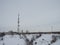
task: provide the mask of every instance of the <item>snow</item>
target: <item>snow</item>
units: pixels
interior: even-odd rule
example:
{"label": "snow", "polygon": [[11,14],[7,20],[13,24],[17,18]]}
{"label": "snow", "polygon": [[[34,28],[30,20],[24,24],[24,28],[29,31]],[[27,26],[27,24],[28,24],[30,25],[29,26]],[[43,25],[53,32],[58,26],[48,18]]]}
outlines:
{"label": "snow", "polygon": [[[59,45],[60,43],[60,39],[58,39],[55,43],[51,44],[52,36],[53,35],[55,34],[43,34],[40,38],[36,39],[33,44],[36,45],[50,45],[48,44],[53,45]],[[37,44],[34,43],[37,42]]]}
{"label": "snow", "polygon": [[[20,39],[18,35],[10,36],[12,35],[8,35],[4,36],[3,44],[4,42],[5,44],[6,45],[25,45],[25,43],[24,39]],[[2,45],[1,43],[0,45]]]}
{"label": "snow", "polygon": [[60,45],[60,39],[58,40],[54,43],[51,45]]}
{"label": "snow", "polygon": [[[22,34],[21,36],[23,37],[21,37],[18,35],[5,35],[3,38],[3,40],[0,40],[0,45],[5,45],[3,44],[8,45],[26,45],[25,39],[24,38]],[[59,45],[60,43],[60,38],[58,38],[56,42],[51,44],[52,36],[52,34],[42,34],[42,36],[38,38],[33,41],[33,45],[50,45],[48,44],[53,45]],[[34,36],[33,35],[27,35],[26,35],[29,40],[32,40],[30,39]],[[0,39],[2,38],[1,36]],[[36,36],[35,34],[34,37],[35,36]],[[55,34],[54,33],[54,35],[55,35]],[[60,35],[60,34],[59,33],[59,35]]]}
{"label": "snow", "polygon": [[52,39],[52,35],[47,34],[43,34],[42,36],[34,41],[34,43],[37,42],[37,45],[41,44],[42,45],[46,45],[50,44],[50,42]]}

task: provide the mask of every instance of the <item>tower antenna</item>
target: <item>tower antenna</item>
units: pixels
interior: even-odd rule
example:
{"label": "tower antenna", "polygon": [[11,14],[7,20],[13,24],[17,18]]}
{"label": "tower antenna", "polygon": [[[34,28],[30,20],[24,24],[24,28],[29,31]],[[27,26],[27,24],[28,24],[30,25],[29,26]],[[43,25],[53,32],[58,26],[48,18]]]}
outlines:
{"label": "tower antenna", "polygon": [[19,30],[20,24],[19,26],[20,21],[19,20],[19,16],[20,16],[18,12],[18,23],[17,21],[18,25],[17,29],[18,33],[20,29]]}

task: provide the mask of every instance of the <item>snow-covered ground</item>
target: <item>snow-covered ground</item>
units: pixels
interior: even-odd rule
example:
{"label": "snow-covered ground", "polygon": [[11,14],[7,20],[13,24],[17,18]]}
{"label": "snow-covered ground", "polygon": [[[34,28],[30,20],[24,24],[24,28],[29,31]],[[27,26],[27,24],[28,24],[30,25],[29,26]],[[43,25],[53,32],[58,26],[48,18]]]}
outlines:
{"label": "snow-covered ground", "polygon": [[0,40],[0,45],[4,45],[2,44],[9,45],[25,45],[25,43],[24,39],[20,39],[19,35],[13,35],[15,36],[9,35],[7,35],[2,38],[4,38],[1,42]]}
{"label": "snow-covered ground", "polygon": [[[60,34],[59,35],[51,34],[42,34],[42,36],[38,38],[37,38],[33,41],[33,45],[60,45],[60,37],[58,37]],[[0,45],[26,45],[26,43],[25,39],[23,35],[19,36],[20,35],[6,35],[3,37],[3,41],[2,39],[1,41],[2,37],[0,37]],[[53,35],[57,36],[57,38],[56,42],[55,42],[51,44],[52,36]],[[33,36],[34,35],[26,35],[29,40],[31,40]],[[34,36],[36,36],[35,34]],[[22,37],[21,38],[21,36],[22,36]]]}

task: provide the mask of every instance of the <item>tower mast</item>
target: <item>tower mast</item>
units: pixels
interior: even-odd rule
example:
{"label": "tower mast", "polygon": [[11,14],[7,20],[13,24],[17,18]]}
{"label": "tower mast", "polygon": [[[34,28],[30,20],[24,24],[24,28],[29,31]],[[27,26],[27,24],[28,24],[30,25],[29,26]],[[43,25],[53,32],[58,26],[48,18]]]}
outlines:
{"label": "tower mast", "polygon": [[17,29],[18,33],[20,29],[18,28],[20,27],[19,22],[20,24],[19,17],[20,15],[18,13],[18,23],[17,21],[18,25]]}

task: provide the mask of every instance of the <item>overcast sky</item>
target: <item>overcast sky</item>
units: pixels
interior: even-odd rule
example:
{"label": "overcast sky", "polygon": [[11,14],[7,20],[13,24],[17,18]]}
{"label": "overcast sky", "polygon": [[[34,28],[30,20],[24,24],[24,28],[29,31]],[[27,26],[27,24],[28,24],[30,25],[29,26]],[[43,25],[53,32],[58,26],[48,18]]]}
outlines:
{"label": "overcast sky", "polygon": [[18,12],[20,15],[20,30],[22,30],[22,28],[25,32],[25,30],[34,31],[51,31],[51,25],[53,27],[53,31],[59,31],[60,29],[60,0],[0,0],[0,31],[5,31],[9,30],[7,31],[12,30],[17,31],[17,22]]}

